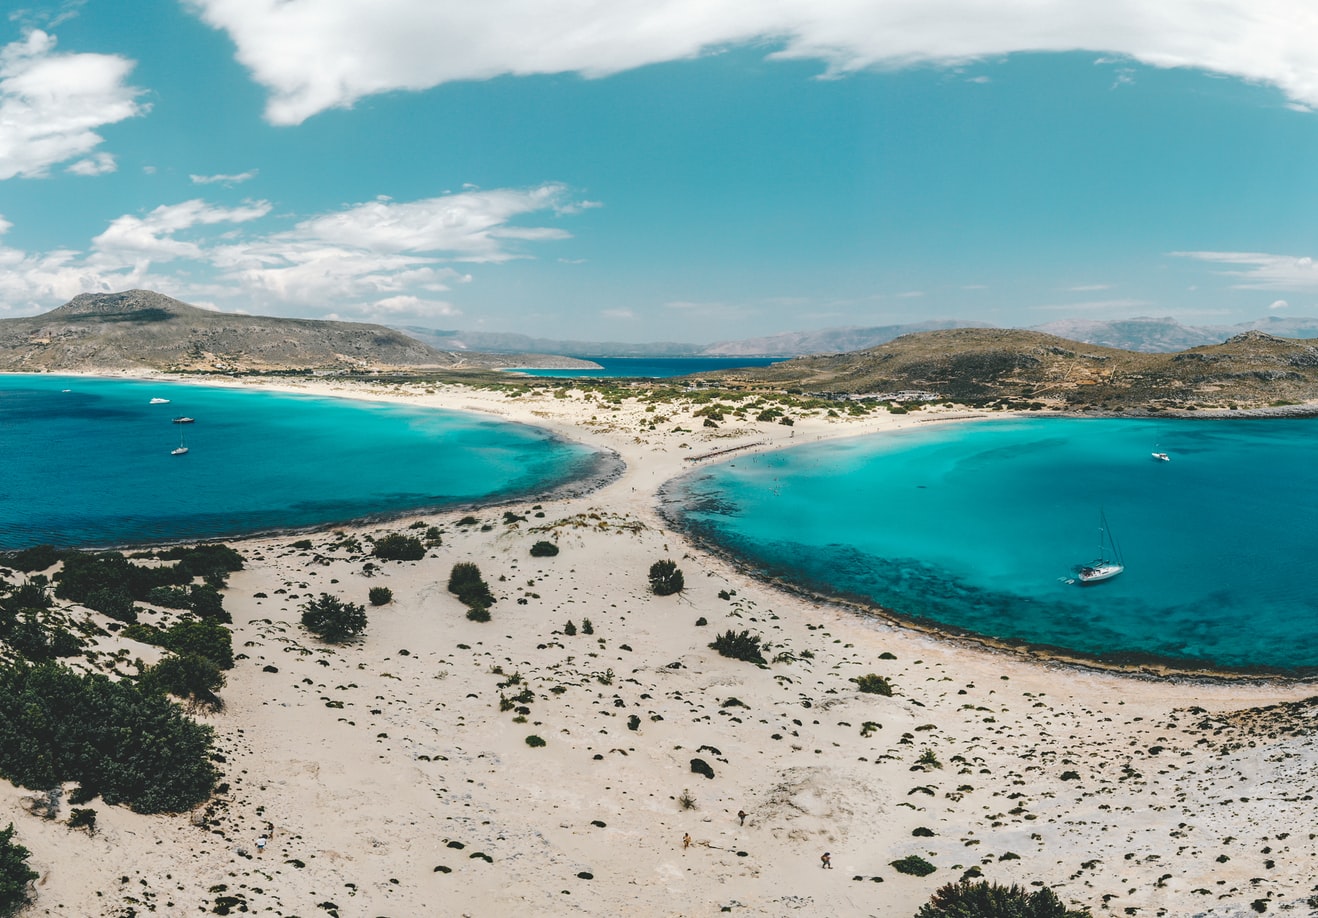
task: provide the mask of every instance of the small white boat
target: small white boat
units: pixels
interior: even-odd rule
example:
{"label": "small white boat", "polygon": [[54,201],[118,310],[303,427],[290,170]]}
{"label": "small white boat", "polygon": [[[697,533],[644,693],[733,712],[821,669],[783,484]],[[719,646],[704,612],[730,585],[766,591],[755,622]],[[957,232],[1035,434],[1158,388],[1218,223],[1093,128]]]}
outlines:
{"label": "small white boat", "polygon": [[1169,461],[1169,455],[1164,452],[1153,452],[1151,455],[1154,460],[1165,462]]}
{"label": "small white boat", "polygon": [[173,423],[178,424],[183,424],[194,423],[194,418],[186,416],[182,416],[173,418]]}
{"label": "small white boat", "polygon": [[186,454],[190,451],[189,450],[185,443],[182,430],[180,428],[180,441],[179,446],[171,451],[171,455],[178,456]]}
{"label": "small white boat", "polygon": [[1124,563],[1118,546],[1108,531],[1105,515],[1101,516],[1099,553],[1097,559],[1076,567],[1076,578],[1083,585],[1101,582],[1115,577],[1124,571]]}
{"label": "small white boat", "polygon": [[165,398],[154,397],[150,399],[149,404],[153,405],[160,404],[168,404],[170,400]]}

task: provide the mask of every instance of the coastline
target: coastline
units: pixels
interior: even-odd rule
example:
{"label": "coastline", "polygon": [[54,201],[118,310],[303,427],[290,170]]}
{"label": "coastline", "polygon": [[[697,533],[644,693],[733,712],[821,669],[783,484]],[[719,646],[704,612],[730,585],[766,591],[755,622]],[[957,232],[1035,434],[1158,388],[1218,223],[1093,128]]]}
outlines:
{"label": "coastline", "polygon": [[[687,458],[728,448],[778,449],[820,439],[895,430],[958,413],[951,409],[857,419],[800,418],[792,429],[770,422],[652,431],[645,407],[630,400],[616,411],[577,391],[565,399],[445,386],[378,389],[344,381],[259,381],[258,387],[371,399],[394,399],[518,420],[612,453],[626,466],[591,492],[539,500],[546,515],[503,524],[488,504],[474,510],[489,527],[456,525],[462,510],[335,526],[358,537],[405,530],[419,517],[443,529],[443,543],[421,562],[365,564],[320,530],[312,552],[293,549],[286,534],[228,541],[248,559],[224,592],[241,658],[223,691],[227,712],[205,718],[217,731],[227,784],[199,826],[193,814],[145,818],[96,801],[100,830],[91,838],[21,811],[29,792],[2,785],[20,840],[41,876],[31,914],[119,915],[150,902],[156,915],[194,914],[234,895],[252,912],[307,916],[329,901],[342,916],[450,914],[651,915],[913,914],[934,889],[975,869],[997,883],[1045,883],[1068,903],[1173,914],[1243,914],[1254,900],[1303,905],[1318,845],[1294,827],[1313,813],[1306,776],[1318,763],[1303,683],[1181,678],[1107,672],[951,639],[765,581],[669,527],[656,503],[659,486],[691,468]],[[360,603],[370,587],[389,586],[395,601],[372,609],[364,640],[333,649],[312,640],[297,626],[299,603],[323,591]],[[477,562],[498,596],[490,624],[470,623],[444,584],[457,561]],[[763,634],[776,656],[766,669],[718,656],[705,645],[727,629]],[[684,593],[656,598],[645,580],[650,564],[666,556],[686,573]],[[893,697],[861,694],[852,679],[873,672],[892,680]],[[898,873],[890,862],[916,853],[937,867],[927,878]],[[527,715],[501,710],[500,695],[530,689]],[[561,546],[557,558],[528,557],[529,544],[547,538]],[[564,623],[590,618],[594,634],[567,635]],[[704,759],[716,777],[691,772],[692,758]],[[818,870],[820,852],[831,851],[836,871]]]}

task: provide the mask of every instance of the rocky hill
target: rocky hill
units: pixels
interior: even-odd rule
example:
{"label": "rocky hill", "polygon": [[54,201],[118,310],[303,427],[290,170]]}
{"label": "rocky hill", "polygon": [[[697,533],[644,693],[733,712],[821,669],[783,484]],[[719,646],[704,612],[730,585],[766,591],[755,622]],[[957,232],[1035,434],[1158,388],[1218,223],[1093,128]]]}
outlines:
{"label": "rocky hill", "polygon": [[333,372],[484,368],[543,364],[526,356],[442,352],[395,330],[378,325],[332,321],[235,315],[198,308],[152,291],[132,290],[120,293],[79,295],[66,304],[40,316],[0,320],[0,372],[163,370],[191,372],[245,372],[307,370]]}
{"label": "rocky hill", "polygon": [[1318,401],[1318,343],[1281,338],[1250,330],[1221,344],[1193,348],[1173,354],[1136,352],[1085,344],[1033,331],[992,329],[951,329],[907,335],[878,347],[840,355],[796,358],[763,368],[748,368],[701,375],[725,385],[771,386],[810,392],[885,397],[906,393],[905,397],[956,401],[971,404],[1029,404],[1074,410],[1180,410],[1223,407],[1255,408]]}

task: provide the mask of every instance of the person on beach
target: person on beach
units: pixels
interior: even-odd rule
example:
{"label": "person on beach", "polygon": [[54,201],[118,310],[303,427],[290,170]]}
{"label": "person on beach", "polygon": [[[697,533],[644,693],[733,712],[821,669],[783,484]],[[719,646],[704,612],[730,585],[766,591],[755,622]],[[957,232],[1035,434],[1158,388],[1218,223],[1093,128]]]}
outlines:
{"label": "person on beach", "polygon": [[740,810],[737,814],[740,822],[740,825],[744,826],[744,824],[747,814],[744,810]]}
{"label": "person on beach", "polygon": [[683,837],[683,848],[684,850],[690,847],[692,841],[691,837],[689,833],[685,833]]}
{"label": "person on beach", "polygon": [[265,835],[261,835],[256,841],[256,845],[258,849],[258,853],[263,852],[264,848],[267,843],[267,839]]}
{"label": "person on beach", "polygon": [[821,869],[832,869],[831,860],[831,853],[826,852],[821,857]]}

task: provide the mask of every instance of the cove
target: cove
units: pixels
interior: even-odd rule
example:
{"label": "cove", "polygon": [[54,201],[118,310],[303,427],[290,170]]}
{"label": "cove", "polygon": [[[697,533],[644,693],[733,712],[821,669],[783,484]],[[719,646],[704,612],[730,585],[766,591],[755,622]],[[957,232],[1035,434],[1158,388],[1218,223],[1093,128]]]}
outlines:
{"label": "cove", "polygon": [[[1318,470],[1313,461],[1318,421],[1294,419],[1196,421],[1027,418],[939,424],[743,457],[691,473],[664,486],[664,512],[671,523],[766,574],[814,591],[876,603],[901,618],[1116,664],[1155,660],[1178,668],[1307,674],[1318,672],[1318,549]],[[1126,570],[1113,580],[1087,586],[1075,584],[1073,568],[1096,557],[1101,513],[1122,549]],[[1166,451],[1170,461],[1155,461],[1152,452]]]}
{"label": "cove", "polygon": [[[464,413],[403,405],[162,382],[39,375],[0,375],[0,550],[48,543],[63,547],[117,545],[235,536],[267,531],[305,528],[364,518],[544,496],[575,484],[582,487],[615,471],[616,458],[557,438],[544,430]],[[171,455],[184,437],[188,453]],[[194,423],[174,424],[173,417],[192,416]]]}

